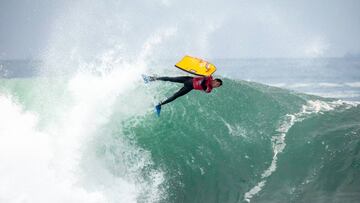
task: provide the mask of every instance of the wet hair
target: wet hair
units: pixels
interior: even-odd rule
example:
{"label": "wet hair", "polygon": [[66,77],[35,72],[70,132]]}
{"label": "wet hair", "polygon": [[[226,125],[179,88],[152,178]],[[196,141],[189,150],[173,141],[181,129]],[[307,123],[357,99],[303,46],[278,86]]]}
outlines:
{"label": "wet hair", "polygon": [[223,83],[221,79],[216,78],[215,81],[219,82],[220,84],[220,86],[222,86],[222,82]]}

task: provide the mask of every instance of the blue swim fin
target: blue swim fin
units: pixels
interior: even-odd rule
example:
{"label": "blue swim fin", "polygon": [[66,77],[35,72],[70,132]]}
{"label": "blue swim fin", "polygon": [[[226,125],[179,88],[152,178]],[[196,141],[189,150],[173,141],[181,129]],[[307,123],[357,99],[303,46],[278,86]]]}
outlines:
{"label": "blue swim fin", "polygon": [[145,84],[147,84],[149,81],[149,76],[147,76],[143,74],[141,75],[143,79]]}
{"label": "blue swim fin", "polygon": [[161,105],[159,104],[155,106],[155,112],[158,117],[160,116],[161,109]]}
{"label": "blue swim fin", "polygon": [[155,75],[153,76],[149,76],[142,74],[141,77],[142,75],[145,84],[150,83],[148,82],[155,81],[156,80],[156,76]]}

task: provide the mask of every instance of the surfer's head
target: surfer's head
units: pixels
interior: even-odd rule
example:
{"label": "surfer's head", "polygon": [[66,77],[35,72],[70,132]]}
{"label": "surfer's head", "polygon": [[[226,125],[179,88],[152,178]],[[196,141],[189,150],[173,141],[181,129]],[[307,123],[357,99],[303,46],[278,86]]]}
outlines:
{"label": "surfer's head", "polygon": [[215,88],[222,86],[222,80],[217,78],[211,81],[211,83],[212,87]]}

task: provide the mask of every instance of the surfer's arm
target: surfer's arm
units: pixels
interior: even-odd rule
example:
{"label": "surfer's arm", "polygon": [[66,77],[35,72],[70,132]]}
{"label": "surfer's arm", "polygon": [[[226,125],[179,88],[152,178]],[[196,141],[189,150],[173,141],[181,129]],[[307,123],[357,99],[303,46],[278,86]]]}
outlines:
{"label": "surfer's arm", "polygon": [[210,93],[212,90],[211,84],[212,78],[212,76],[207,76],[209,77],[204,77],[204,79],[202,83],[203,90],[207,93]]}
{"label": "surfer's arm", "polygon": [[207,88],[208,90],[207,85],[207,78],[209,77],[204,77],[201,83],[202,90],[203,89],[206,93]]}

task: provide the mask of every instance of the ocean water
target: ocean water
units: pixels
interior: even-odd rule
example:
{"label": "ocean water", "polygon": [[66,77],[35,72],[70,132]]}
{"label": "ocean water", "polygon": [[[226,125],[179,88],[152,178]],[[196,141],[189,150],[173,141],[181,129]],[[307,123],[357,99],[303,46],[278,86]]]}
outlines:
{"label": "ocean water", "polygon": [[[268,59],[228,60],[216,61],[219,68],[218,76],[222,77],[225,85],[208,95],[194,91],[164,107],[160,118],[155,117],[152,106],[178,89],[180,85],[163,82],[156,82],[145,85],[139,76],[143,72],[175,75],[184,74],[171,66],[166,69],[136,69],[130,64],[122,64],[104,72],[83,69],[67,75],[33,75],[16,77],[16,71],[0,80],[0,180],[0,202],[211,202],[356,202],[360,200],[360,108],[357,104],[358,61],[332,60],[315,71],[325,70],[324,75],[316,76],[310,70],[298,73],[290,69],[305,62],[310,67],[309,60],[272,60]],[[319,90],[318,84],[337,84],[324,86],[320,89],[333,97],[329,98],[303,93]],[[273,66],[283,70],[280,75],[264,71]],[[300,86],[307,91],[302,92],[293,85],[300,83],[314,85]],[[347,91],[354,91],[355,96],[347,100]],[[338,99],[338,91],[344,92]],[[339,71],[348,76],[339,76]]]}

